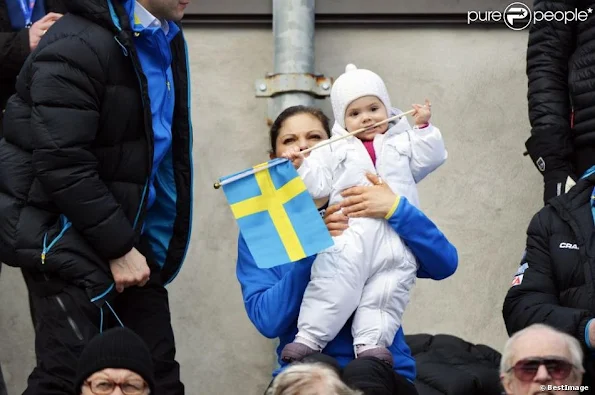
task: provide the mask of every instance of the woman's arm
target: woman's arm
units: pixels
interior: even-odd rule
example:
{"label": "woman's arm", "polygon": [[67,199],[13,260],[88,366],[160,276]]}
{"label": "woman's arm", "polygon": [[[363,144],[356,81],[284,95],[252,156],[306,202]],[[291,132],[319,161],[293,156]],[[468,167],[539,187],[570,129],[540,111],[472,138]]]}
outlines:
{"label": "woman's arm", "polygon": [[269,269],[258,268],[242,236],[240,234],[238,245],[238,256],[236,270],[236,274],[241,286],[244,303],[249,318],[261,334],[269,338],[276,338],[285,332],[297,320],[304,292],[310,279],[310,272],[314,257],[305,258],[297,262]]}
{"label": "woman's arm", "polygon": [[429,218],[413,205],[408,202],[406,198],[400,197],[392,214],[387,218],[388,222],[391,226],[404,241],[413,253],[418,261],[420,265],[417,276],[420,278],[430,278],[436,280],[441,280],[450,276],[456,271],[458,264],[458,254],[456,249]]}
{"label": "woman's arm", "polygon": [[[455,272],[458,265],[458,254],[456,249],[445,236],[429,218],[404,198],[395,195],[387,184],[381,183],[377,176],[369,174],[368,177],[374,186],[360,186],[347,189],[341,194],[345,198],[340,207],[328,207],[326,221],[330,231],[331,215],[335,215],[335,222],[345,222],[339,213],[334,213],[342,207],[343,214],[349,217],[385,218],[412,251],[419,263],[418,277],[439,280],[449,277]],[[332,230],[336,236],[341,232],[339,224],[334,224]]]}

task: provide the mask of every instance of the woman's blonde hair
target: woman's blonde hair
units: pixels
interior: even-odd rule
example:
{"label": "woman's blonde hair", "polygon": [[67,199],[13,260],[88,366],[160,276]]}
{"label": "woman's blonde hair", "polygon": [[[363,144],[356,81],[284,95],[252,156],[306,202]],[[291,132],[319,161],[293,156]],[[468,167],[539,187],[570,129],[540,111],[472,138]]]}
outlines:
{"label": "woman's blonde hair", "polygon": [[298,363],[289,367],[277,376],[268,390],[265,395],[363,395],[363,392],[351,389],[341,380],[335,371],[324,364],[320,363]]}

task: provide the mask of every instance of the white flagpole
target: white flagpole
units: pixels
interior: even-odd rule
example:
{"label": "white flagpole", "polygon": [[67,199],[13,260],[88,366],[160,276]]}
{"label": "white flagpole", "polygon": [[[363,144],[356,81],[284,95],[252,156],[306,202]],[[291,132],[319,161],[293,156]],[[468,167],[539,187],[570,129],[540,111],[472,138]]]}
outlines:
{"label": "white flagpole", "polygon": [[[368,127],[359,129],[337,138],[327,140],[320,144],[307,149],[301,152],[302,154],[306,154],[313,150],[333,143],[342,139],[356,135],[365,131],[401,118],[405,116],[413,113],[417,110],[413,109],[406,112],[399,114],[376,123]],[[288,159],[283,159],[276,162],[271,162],[256,166],[256,168],[249,169],[225,180],[221,181],[221,180],[214,183],[214,188],[218,189],[227,184],[256,173],[256,172],[270,168],[286,161]]]}
{"label": "white flagpole", "polygon": [[327,140],[317,145],[300,152],[303,154],[306,154],[315,149],[328,145],[345,138],[350,137],[376,127],[403,117],[404,116],[411,114],[417,110],[413,109],[411,110],[394,116],[374,124],[368,127],[359,129],[353,132],[351,132],[343,136],[336,138]]}
{"label": "white flagpole", "polygon": [[251,169],[245,171],[226,179],[222,181],[219,181],[214,184],[214,189],[218,189],[224,185],[225,185],[256,173],[257,172],[264,170],[277,165],[288,160],[284,158],[277,158],[280,160],[276,161],[266,162],[262,164],[258,165]]}

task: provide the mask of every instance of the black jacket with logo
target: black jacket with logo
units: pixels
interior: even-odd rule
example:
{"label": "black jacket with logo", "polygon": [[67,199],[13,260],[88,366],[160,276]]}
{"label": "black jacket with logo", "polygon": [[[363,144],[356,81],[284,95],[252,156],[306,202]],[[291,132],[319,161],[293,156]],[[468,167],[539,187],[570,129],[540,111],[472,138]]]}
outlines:
{"label": "black jacket with logo", "polygon": [[585,337],[585,327],[589,319],[595,318],[595,229],[590,200],[595,184],[595,174],[581,180],[566,194],[553,199],[534,216],[528,228],[526,249],[521,268],[514,277],[513,283],[506,296],[503,307],[503,314],[507,330],[510,335],[534,323],[543,323],[559,329],[577,338],[586,350],[586,360],[587,380],[595,376],[595,359],[586,348]]}
{"label": "black jacket with logo", "polygon": [[595,165],[595,12],[588,14],[588,9],[595,9],[595,0],[534,0],[534,11],[569,12],[582,12],[587,19],[569,22],[542,19],[531,24],[526,57],[526,71],[528,79],[528,110],[531,127],[531,135],[526,144],[527,150],[536,166],[542,173],[547,188],[548,183],[552,184],[552,196],[556,195],[554,186],[559,182],[564,182],[569,175],[575,179],[583,174],[590,166]]}

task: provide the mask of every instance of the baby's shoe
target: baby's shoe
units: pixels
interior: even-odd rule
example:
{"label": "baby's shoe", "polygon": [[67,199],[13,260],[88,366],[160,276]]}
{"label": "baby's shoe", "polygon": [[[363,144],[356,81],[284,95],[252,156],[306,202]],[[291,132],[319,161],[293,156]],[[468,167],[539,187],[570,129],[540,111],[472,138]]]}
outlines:
{"label": "baby's shoe", "polygon": [[283,349],[281,354],[281,358],[284,362],[289,363],[296,361],[300,361],[304,358],[319,351],[311,348],[306,345],[301,343],[294,342],[286,345]]}
{"label": "baby's shoe", "polygon": [[374,357],[381,360],[382,362],[386,363],[392,367],[394,363],[392,353],[385,347],[376,346],[371,348],[364,348],[364,351],[357,351],[357,358],[366,357]]}

